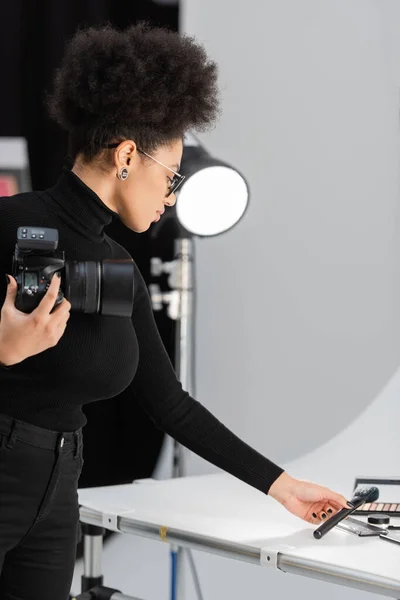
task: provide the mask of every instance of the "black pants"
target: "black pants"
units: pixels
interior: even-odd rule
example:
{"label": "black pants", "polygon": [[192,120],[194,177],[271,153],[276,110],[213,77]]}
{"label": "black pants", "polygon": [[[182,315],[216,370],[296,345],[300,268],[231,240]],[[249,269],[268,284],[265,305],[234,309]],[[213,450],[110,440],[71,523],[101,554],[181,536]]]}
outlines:
{"label": "black pants", "polygon": [[75,562],[79,525],[78,498],[77,492],[79,476],[82,468],[82,431],[59,433],[37,427],[0,414],[0,600],[68,600]]}

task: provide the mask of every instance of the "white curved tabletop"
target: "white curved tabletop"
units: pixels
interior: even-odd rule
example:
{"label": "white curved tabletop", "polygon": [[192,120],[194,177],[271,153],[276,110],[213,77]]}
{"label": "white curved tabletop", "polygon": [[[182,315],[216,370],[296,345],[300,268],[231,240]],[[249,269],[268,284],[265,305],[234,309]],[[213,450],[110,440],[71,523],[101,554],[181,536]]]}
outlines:
{"label": "white curved tabletop", "polygon": [[[377,538],[361,538],[335,528],[319,541],[312,536],[314,527],[296,518],[270,498],[226,474],[217,474],[162,481],[146,480],[129,485],[84,489],[79,491],[82,521],[129,533],[170,541],[270,567],[369,591],[400,599],[400,546]],[[397,464],[400,453],[400,439],[397,433],[400,422],[400,370],[372,404],[345,430],[320,448],[296,461],[284,466],[293,475],[315,480],[336,489],[350,498],[355,477],[360,475],[393,476],[399,471]],[[376,427],[382,427],[382,414],[391,415],[384,423],[387,430],[387,447],[365,453],[365,448],[370,448]],[[327,470],[326,465],[338,468]]]}

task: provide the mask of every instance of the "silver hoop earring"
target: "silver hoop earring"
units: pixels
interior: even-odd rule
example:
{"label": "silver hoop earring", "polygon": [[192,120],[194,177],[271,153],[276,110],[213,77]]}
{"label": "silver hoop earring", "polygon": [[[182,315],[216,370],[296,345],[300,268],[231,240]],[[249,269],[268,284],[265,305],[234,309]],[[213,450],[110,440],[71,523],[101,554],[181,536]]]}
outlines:
{"label": "silver hoop earring", "polygon": [[129,174],[129,173],[128,169],[124,167],[125,168],[121,168],[118,176],[120,180],[124,181],[128,178]]}

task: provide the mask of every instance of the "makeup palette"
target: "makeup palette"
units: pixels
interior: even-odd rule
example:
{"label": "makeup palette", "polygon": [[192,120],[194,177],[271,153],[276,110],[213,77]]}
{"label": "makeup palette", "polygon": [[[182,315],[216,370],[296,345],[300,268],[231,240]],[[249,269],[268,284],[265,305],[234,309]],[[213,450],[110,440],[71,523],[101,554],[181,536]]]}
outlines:
{"label": "makeup palette", "polygon": [[354,513],[356,515],[366,515],[384,513],[390,516],[396,517],[400,517],[400,478],[398,477],[389,478],[367,477],[360,477],[355,480],[354,490],[359,486],[367,486],[369,485],[378,487],[379,491],[379,498],[377,502],[371,503],[366,503],[360,506]]}
{"label": "makeup palette", "polygon": [[376,502],[378,503],[367,503],[358,508],[354,513],[362,514],[366,514],[377,513],[381,512],[387,514],[385,513],[395,516],[400,516],[400,504],[394,503],[382,503]]}

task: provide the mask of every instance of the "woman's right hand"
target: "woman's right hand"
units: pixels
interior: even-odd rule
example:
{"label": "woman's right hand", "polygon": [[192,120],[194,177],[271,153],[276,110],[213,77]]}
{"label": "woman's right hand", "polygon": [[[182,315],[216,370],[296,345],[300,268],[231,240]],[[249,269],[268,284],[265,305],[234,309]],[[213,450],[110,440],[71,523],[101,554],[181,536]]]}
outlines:
{"label": "woman's right hand", "polygon": [[349,505],[345,497],[325,487],[311,482],[294,479],[284,471],[275,481],[270,488],[268,494],[282,504],[288,511],[300,518],[310,523],[319,524],[330,517],[343,508],[348,509]]}
{"label": "woman's right hand", "polygon": [[17,290],[17,281],[9,275],[10,282],[8,286],[6,299],[1,310],[0,331],[0,362],[7,367],[21,362],[27,358],[38,354],[52,347],[56,346],[65,331],[70,314],[71,304],[65,299],[51,312],[55,304],[59,291],[61,279],[57,276],[53,276],[48,290],[35,310],[29,314],[19,311],[15,306]]}

